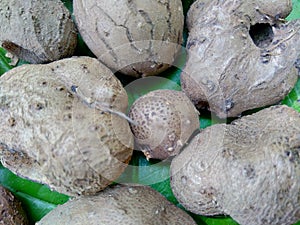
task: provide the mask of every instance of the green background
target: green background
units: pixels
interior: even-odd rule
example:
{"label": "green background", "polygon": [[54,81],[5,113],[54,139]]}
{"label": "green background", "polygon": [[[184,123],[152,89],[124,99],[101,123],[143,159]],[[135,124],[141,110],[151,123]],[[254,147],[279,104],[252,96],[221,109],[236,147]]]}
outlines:
{"label": "green background", "polygon": [[[21,200],[32,225],[46,214],[53,209],[59,204],[62,204],[69,200],[69,197],[52,191],[46,186],[21,178],[15,175],[0,164],[0,184],[6,187],[14,193],[20,200]],[[153,160],[147,161],[142,153],[135,152],[130,163],[131,164],[116,182],[128,182],[144,184],[150,186],[165,196],[168,200],[181,207],[172,193],[170,186],[169,173],[169,161],[161,162]],[[181,69],[172,67],[159,76],[165,78],[158,83],[152,82],[141,89],[127,89],[130,104],[139,97],[152,90],[161,89],[178,89],[180,73]],[[229,217],[220,216],[218,217],[207,217],[191,214],[192,216],[199,225],[236,225],[238,224]],[[300,105],[298,101],[300,98],[300,79],[287,97],[281,103],[292,107],[300,112]],[[207,112],[201,112],[200,123],[202,129],[215,123],[228,122],[212,118],[211,114]],[[10,64],[10,59],[5,57],[6,52],[0,47],[0,75],[13,68]],[[80,37],[78,35],[78,44],[75,55],[84,55],[93,56]],[[293,0],[293,10],[287,19],[290,20],[300,18],[300,0]],[[193,0],[182,0],[185,14]],[[118,77],[122,82],[125,85],[133,81],[133,78],[125,78],[117,74]],[[68,9],[72,12],[72,0],[65,0],[64,2]],[[175,65],[183,65],[185,57],[183,53]],[[21,61],[20,60],[17,65],[18,66],[27,62]],[[186,41],[187,32],[185,28],[185,39]],[[296,225],[300,225],[299,221]]]}

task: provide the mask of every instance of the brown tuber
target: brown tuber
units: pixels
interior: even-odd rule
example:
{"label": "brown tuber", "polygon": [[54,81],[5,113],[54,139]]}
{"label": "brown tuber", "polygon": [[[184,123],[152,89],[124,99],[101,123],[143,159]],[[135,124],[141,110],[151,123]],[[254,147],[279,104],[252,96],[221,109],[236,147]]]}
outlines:
{"label": "brown tuber", "polygon": [[142,150],[147,158],[164,159],[169,158],[167,157],[177,155],[183,146],[191,136],[193,132],[199,129],[199,114],[198,112],[192,103],[184,93],[180,91],[170,90],[155,90],[157,91],[152,91],[136,100],[130,109],[129,116],[136,124],[130,124],[133,133],[135,137],[135,142],[138,150]]}
{"label": "brown tuber", "polygon": [[4,48],[15,56],[31,63],[43,63],[57,60],[72,55],[75,49],[77,41],[77,33],[69,12],[60,0],[42,1],[44,0],[28,0],[24,1],[10,0],[0,0],[0,42]]}
{"label": "brown tuber", "polygon": [[54,190],[72,196],[83,194],[93,194],[101,190],[118,178],[125,168],[131,157],[133,146],[133,136],[127,121],[120,116],[127,108],[127,94],[119,81],[110,70],[101,64],[98,60],[87,57],[75,57],[43,65],[25,65],[12,69],[0,77],[0,159],[3,165],[18,175],[50,186]]}
{"label": "brown tuber", "polygon": [[102,62],[114,71],[120,71],[125,74],[137,77],[144,76],[155,75],[167,69],[173,62],[182,42],[183,28],[184,20],[182,4],[180,0],[134,0],[130,1],[126,0],[113,0],[109,1],[89,0],[74,0],[74,14],[79,31],[84,40],[91,50],[98,58]]}
{"label": "brown tuber", "polygon": [[5,188],[1,186],[0,187],[0,225],[29,225],[28,220],[26,215],[22,207],[21,203],[10,191]]}
{"label": "brown tuber", "polygon": [[289,14],[292,8],[290,0],[276,0],[266,4],[266,1],[240,1],[230,0],[226,1],[208,0],[198,0],[190,8],[187,21],[189,32],[187,44],[188,54],[188,59],[181,75],[182,89],[198,108],[207,107],[218,116],[222,118],[235,117],[247,110],[274,104],[283,99],[295,85],[300,70],[295,63],[300,54],[300,20],[287,22],[283,19]]}
{"label": "brown tuber", "polygon": [[164,197],[154,190],[147,186],[122,185],[118,185],[113,187],[108,188],[95,196],[81,197],[70,201],[58,207],[45,216],[37,225],[51,225],[56,224],[65,225],[69,224],[76,225],[80,225],[84,224],[95,225],[127,224],[134,225],[156,225],[160,224],[165,225],[197,225],[188,214],[165,199]]}
{"label": "brown tuber", "polygon": [[300,220],[300,130],[300,114],[287,106],[274,106],[258,112],[252,115],[243,117],[234,121],[230,125],[218,124],[207,128],[197,135],[183,151],[171,163],[171,184],[173,192],[180,203],[188,210],[196,214],[207,215],[228,214],[241,225],[290,225]]}

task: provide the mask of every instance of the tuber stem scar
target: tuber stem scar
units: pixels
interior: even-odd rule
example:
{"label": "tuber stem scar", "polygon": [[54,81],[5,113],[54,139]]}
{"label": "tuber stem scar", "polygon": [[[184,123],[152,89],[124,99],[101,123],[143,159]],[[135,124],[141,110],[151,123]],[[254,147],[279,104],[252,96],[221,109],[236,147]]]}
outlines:
{"label": "tuber stem scar", "polygon": [[108,106],[106,106],[98,102],[94,99],[90,97],[86,97],[81,90],[78,85],[72,85],[71,87],[71,91],[75,93],[85,104],[92,108],[100,109],[103,112],[107,112],[118,116],[126,120],[130,123],[136,126],[141,126],[125,114],[119,111],[114,110],[112,109]]}
{"label": "tuber stem scar", "polygon": [[104,107],[103,110],[104,111],[108,112],[115,115],[119,116],[124,119],[128,121],[130,123],[136,126],[142,126],[140,125],[136,122],[130,118],[125,114],[119,111],[116,111],[106,107]]}

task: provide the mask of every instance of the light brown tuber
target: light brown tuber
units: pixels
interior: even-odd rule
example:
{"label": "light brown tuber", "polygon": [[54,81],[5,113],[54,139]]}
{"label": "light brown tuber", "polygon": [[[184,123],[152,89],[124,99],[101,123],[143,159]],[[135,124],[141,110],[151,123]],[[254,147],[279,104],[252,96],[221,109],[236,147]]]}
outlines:
{"label": "light brown tuber", "polygon": [[12,69],[0,77],[0,159],[3,165],[18,175],[47,185],[59,192],[72,196],[83,194],[93,194],[101,190],[118,178],[125,168],[131,157],[133,146],[133,136],[127,121],[117,114],[124,113],[127,107],[127,94],[118,79],[113,75],[111,71],[95,59],[87,57],[74,57],[43,65],[25,65]]}
{"label": "light brown tuber", "polygon": [[150,158],[161,159],[165,159],[171,156],[176,156],[195,130],[198,130],[200,126],[199,121],[199,114],[198,112],[192,103],[184,93],[180,91],[170,90],[155,90],[157,91],[152,91],[136,100],[130,108],[129,116],[136,124],[130,124],[133,133],[135,138],[137,149],[143,151],[148,160]]}
{"label": "light brown tuber", "polygon": [[43,218],[37,225],[51,225],[56,224],[65,225],[69,224],[76,225],[80,225],[88,223],[90,225],[109,225],[113,224],[150,225],[158,224],[169,225],[196,225],[192,218],[185,212],[168,201],[159,193],[147,186],[123,185],[120,185],[108,188],[95,196],[81,197],[70,201],[56,208]]}
{"label": "light brown tuber", "polygon": [[208,216],[212,215],[223,214],[229,215],[241,225],[288,225],[293,224],[300,220],[300,204],[299,200],[300,194],[300,114],[287,106],[274,106],[258,112],[252,115],[243,117],[234,121],[230,125],[218,124],[207,128],[197,135],[183,151],[171,163],[171,184],[173,192],[180,203],[188,210],[194,213]]}
{"label": "light brown tuber", "polygon": [[42,1],[44,0],[28,0],[24,1],[10,0],[0,0],[0,42],[5,49],[19,58],[32,63],[41,63],[50,62],[73,55],[77,42],[77,32],[68,10],[60,0]]}
{"label": "light brown tuber", "polygon": [[244,1],[238,0],[218,1],[198,0],[189,9],[187,22],[189,30],[189,35],[187,43],[188,59],[181,75],[182,89],[198,108],[207,107],[218,116],[222,118],[239,116],[243,112],[247,110],[275,104],[284,98],[294,86],[299,74],[299,66],[296,62],[300,55],[300,20],[287,22],[283,19],[288,15],[292,8],[290,0],[283,1],[279,0],[266,3],[266,1]]}
{"label": "light brown tuber", "polygon": [[184,20],[182,4],[180,0],[133,0],[131,1],[123,0],[101,1],[95,0],[74,0],[74,14],[79,31],[84,40],[91,50],[98,58],[101,61],[115,72],[120,70],[122,73],[136,77],[154,75],[158,74],[167,69],[173,62],[182,42],[183,28]]}

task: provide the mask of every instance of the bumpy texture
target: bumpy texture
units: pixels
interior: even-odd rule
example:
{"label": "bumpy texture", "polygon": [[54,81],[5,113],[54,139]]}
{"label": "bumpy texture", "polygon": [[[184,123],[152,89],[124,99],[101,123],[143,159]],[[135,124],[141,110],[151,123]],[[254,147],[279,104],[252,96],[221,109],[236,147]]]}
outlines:
{"label": "bumpy texture", "polygon": [[25,225],[29,224],[25,213],[18,199],[15,198],[11,192],[4,188],[4,187],[0,186],[0,225]]}
{"label": "bumpy texture", "polygon": [[300,42],[300,21],[284,22],[282,18],[286,17],[292,9],[291,0],[259,1],[250,1],[234,0],[222,1],[198,0],[189,9],[187,22],[189,30],[189,35],[187,43],[188,57],[185,67],[181,76],[182,89],[198,108],[207,107],[221,118],[237,116],[247,110],[277,103],[285,97],[295,84],[299,70],[299,62]]}
{"label": "bumpy texture", "polygon": [[135,186],[120,185],[107,189],[97,195],[92,197],[82,197],[68,202],[63,205],[59,206],[43,218],[37,225],[51,225],[55,224],[66,225],[64,224],[80,225],[88,223],[90,225],[109,225],[113,224],[144,225],[196,225],[192,218],[185,212],[168,201],[161,195],[157,192],[149,187],[145,186]]}
{"label": "bumpy texture", "polygon": [[20,176],[46,184],[56,191],[73,196],[80,194],[92,194],[104,188],[114,180],[122,173],[131,157],[133,146],[133,136],[127,121],[113,112],[125,112],[127,105],[127,95],[121,84],[108,69],[95,59],[87,57],[80,57],[61,60],[47,65],[26,65],[15,68],[1,76],[0,84],[0,158],[3,165]]}
{"label": "bumpy texture", "polygon": [[193,104],[183,92],[172,90],[155,90],[157,91],[152,91],[136,100],[132,106],[129,113],[130,118],[138,124],[136,125],[130,124],[133,133],[135,137],[136,144],[138,149],[143,151],[147,158],[165,159],[171,156],[177,155],[183,146],[195,130],[199,129],[199,114]]}
{"label": "bumpy texture", "polygon": [[150,0],[146,1],[142,0],[114,0],[110,1],[88,0],[74,0],[74,12],[78,28],[84,40],[92,51],[102,62],[115,71],[121,70],[122,73],[138,77],[142,76],[155,75],[167,69],[173,62],[182,42],[182,38],[184,19],[181,0]]}
{"label": "bumpy texture", "polygon": [[295,223],[300,220],[300,159],[299,154],[300,138],[300,115],[291,108],[284,106],[275,106],[234,121],[230,125],[220,124],[209,127],[196,136],[183,152],[174,159],[171,165],[171,186],[176,197],[183,206],[195,213],[205,215],[228,214],[241,225],[287,225]]}
{"label": "bumpy texture", "polygon": [[71,19],[70,13],[60,0],[43,1],[39,0],[28,0],[24,1],[10,0],[0,0],[0,42],[2,42],[2,47],[18,57],[32,63],[41,63],[53,61],[72,55],[75,49],[77,41],[77,35],[75,25]]}

